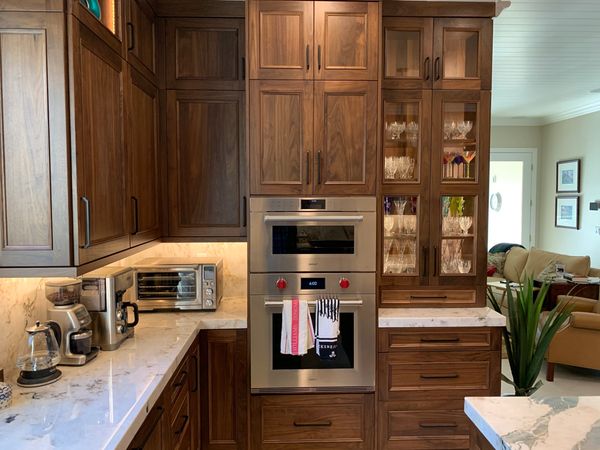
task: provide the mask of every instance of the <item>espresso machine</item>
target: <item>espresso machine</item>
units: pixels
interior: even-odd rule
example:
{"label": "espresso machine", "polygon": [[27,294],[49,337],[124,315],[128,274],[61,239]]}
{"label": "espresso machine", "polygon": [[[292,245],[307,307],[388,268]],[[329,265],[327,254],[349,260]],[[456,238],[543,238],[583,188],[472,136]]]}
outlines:
{"label": "espresso machine", "polygon": [[93,346],[93,333],[91,326],[92,320],[84,305],[80,304],[81,280],[67,280],[47,281],[45,288],[46,297],[53,305],[48,307],[48,324],[52,329],[59,345],[60,355],[60,365],[66,365],[81,366],[95,358],[98,353],[98,348]]}
{"label": "espresso machine", "polygon": [[134,276],[134,271],[130,268],[108,266],[89,273],[81,277],[82,283],[81,303],[87,308],[92,318],[94,338],[93,344],[99,346],[101,350],[116,350],[125,339],[134,335],[134,328],[139,322],[138,305],[125,301],[124,297],[127,290],[133,286]]}

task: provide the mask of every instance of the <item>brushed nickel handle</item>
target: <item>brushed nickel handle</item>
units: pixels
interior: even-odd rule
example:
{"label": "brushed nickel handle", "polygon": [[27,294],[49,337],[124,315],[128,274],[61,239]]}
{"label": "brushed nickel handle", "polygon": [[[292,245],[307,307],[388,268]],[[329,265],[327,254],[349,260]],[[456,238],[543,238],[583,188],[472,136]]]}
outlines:
{"label": "brushed nickel handle", "polygon": [[332,425],[332,421],[330,421],[326,420],[327,421],[302,422],[294,421],[293,423],[295,427],[331,427]]}
{"label": "brushed nickel handle", "polygon": [[80,198],[84,205],[85,209],[85,238],[84,245],[80,248],[86,249],[91,247],[91,206],[90,201],[85,195]]}

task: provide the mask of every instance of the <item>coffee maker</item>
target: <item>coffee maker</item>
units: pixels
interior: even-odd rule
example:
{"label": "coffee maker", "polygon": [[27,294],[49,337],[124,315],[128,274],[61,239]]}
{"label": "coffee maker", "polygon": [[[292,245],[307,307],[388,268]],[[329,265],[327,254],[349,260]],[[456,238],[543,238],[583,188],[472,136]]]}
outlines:
{"label": "coffee maker", "polygon": [[139,323],[139,317],[137,304],[125,301],[124,296],[127,290],[133,286],[134,272],[131,268],[115,267],[108,266],[82,276],[82,289],[81,302],[86,306],[92,317],[94,336],[94,345],[98,345],[103,350],[116,350],[125,339],[134,335],[134,327]]}
{"label": "coffee maker", "polygon": [[81,280],[59,280],[47,282],[45,287],[46,297],[52,304],[48,309],[48,324],[53,330],[59,345],[60,353],[60,365],[69,365],[80,366],[85,364],[97,356],[99,349],[92,346],[93,332],[90,327],[92,320],[84,305],[79,303],[81,288]]}

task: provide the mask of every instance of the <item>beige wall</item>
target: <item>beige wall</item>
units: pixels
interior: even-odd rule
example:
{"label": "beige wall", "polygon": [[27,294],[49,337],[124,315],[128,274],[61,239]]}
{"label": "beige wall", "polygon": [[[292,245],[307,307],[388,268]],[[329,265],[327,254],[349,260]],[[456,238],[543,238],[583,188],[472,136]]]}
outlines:
{"label": "beige wall", "polygon": [[[19,351],[19,347],[25,339],[25,327],[33,324],[37,320],[44,321],[46,317],[47,302],[44,292],[45,279],[38,278],[22,279],[0,279],[0,368],[4,368],[6,380],[11,383],[15,382],[18,371],[14,365]],[[134,256],[120,261],[114,264],[122,266],[132,265],[143,258],[158,256],[174,256],[183,257],[206,256],[217,256],[223,258],[224,274],[224,296],[245,296],[247,289],[247,243],[202,243],[184,244],[164,243],[151,248]]]}
{"label": "beige wall", "polygon": [[534,126],[493,126],[491,132],[491,148],[537,148],[537,149],[541,148],[542,142],[542,128]]}
{"label": "beige wall", "polygon": [[[589,211],[589,203],[600,199],[600,112],[575,118],[542,127],[542,150],[539,155],[540,188],[538,192],[538,239],[539,247],[552,251],[577,255],[591,255],[593,267],[600,267],[600,236],[594,232],[600,225],[600,211]],[[555,203],[555,173],[557,160],[581,158],[582,162],[580,205],[580,230],[575,230],[554,227]]]}

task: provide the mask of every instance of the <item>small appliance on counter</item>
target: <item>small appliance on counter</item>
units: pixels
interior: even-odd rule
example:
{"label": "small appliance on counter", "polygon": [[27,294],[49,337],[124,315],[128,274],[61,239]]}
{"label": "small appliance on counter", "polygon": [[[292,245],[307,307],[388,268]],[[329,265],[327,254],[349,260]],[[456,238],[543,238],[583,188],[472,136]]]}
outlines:
{"label": "small appliance on counter", "polygon": [[218,308],[222,295],[223,278],[222,259],[207,257],[205,258],[150,258],[140,261],[136,266],[135,288],[136,300],[141,311],[168,310],[206,310],[213,311]]}
{"label": "small appliance on counter", "polygon": [[53,305],[48,307],[48,324],[52,329],[59,343],[60,355],[60,365],[72,365],[79,366],[85,364],[97,356],[98,348],[93,346],[93,332],[91,328],[92,319],[85,306],[79,303],[81,290],[81,281],[74,279],[66,279],[68,280],[48,281],[45,288],[46,297]]}
{"label": "small appliance on counter", "polygon": [[[134,336],[134,328],[139,322],[138,306],[134,303],[127,302],[124,298],[126,291],[134,285],[134,271],[130,268],[108,266],[82,276],[82,290],[81,301],[90,312],[93,320],[94,344],[99,346],[103,350],[116,350],[126,338]],[[130,317],[129,309],[132,310],[133,317]]]}
{"label": "small appliance on counter", "polygon": [[36,387],[50,384],[56,381],[61,377],[62,373],[57,367],[61,357],[58,343],[53,330],[49,325],[38,321],[34,326],[26,328],[27,338],[23,343],[17,359],[16,365],[20,370],[20,374],[17,381],[18,385],[24,387]]}

